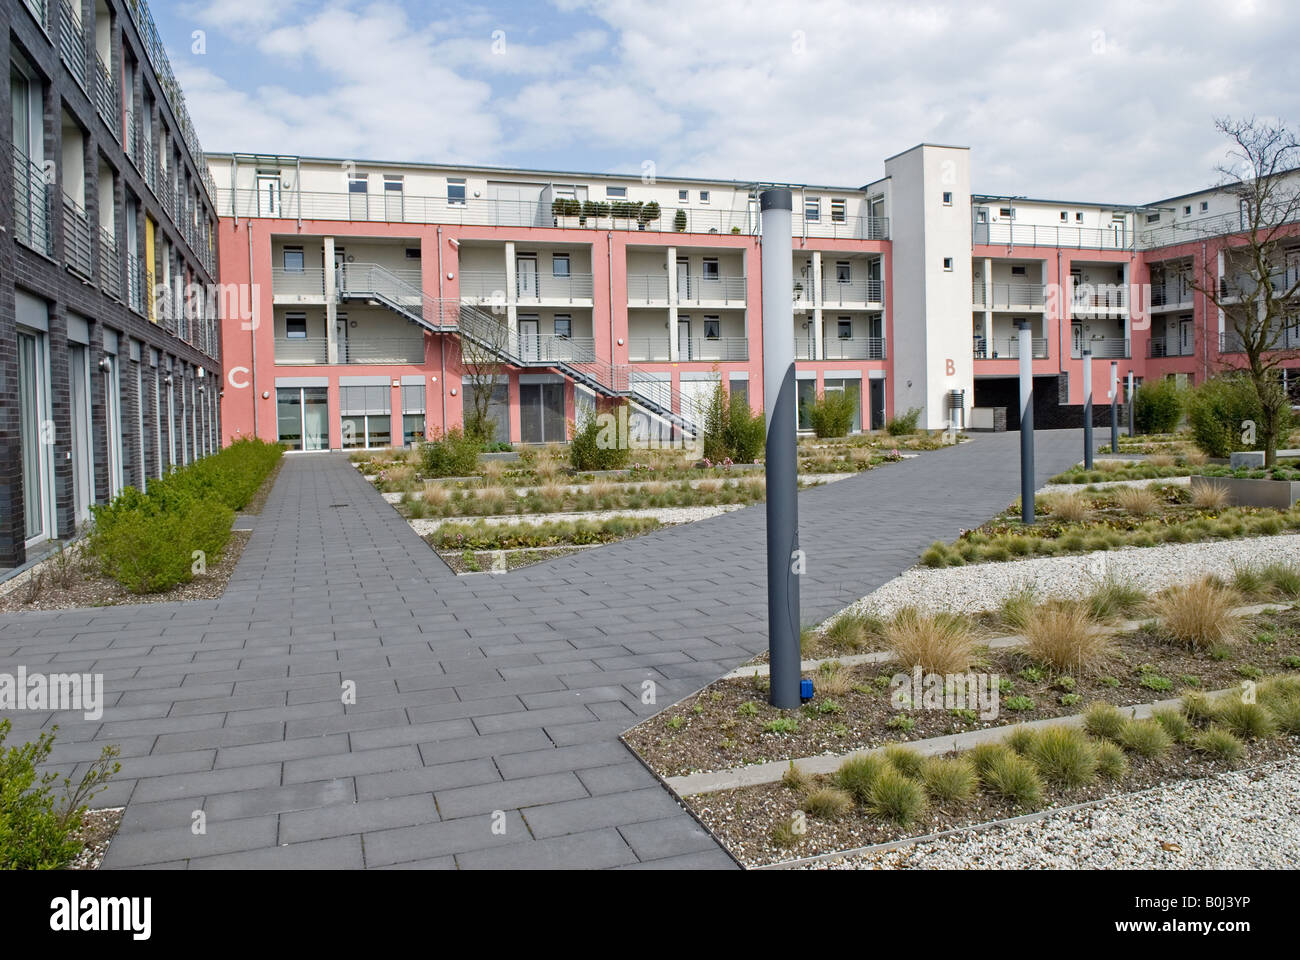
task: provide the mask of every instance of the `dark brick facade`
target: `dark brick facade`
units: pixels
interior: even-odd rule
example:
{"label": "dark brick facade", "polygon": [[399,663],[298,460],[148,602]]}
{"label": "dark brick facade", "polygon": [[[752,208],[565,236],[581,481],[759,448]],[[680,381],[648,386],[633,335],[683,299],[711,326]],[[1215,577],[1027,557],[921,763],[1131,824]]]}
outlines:
{"label": "dark brick facade", "polygon": [[[125,0],[109,0],[108,76],[115,78],[118,120],[129,102],[139,144],[132,159],[123,145],[134,139],[114,130],[96,105],[96,0],[48,0],[44,25],[32,11],[44,6],[35,0],[7,0],[0,8],[0,51],[7,66],[0,81],[0,151],[7,168],[0,181],[0,357],[0,568],[23,563],[26,556],[25,498],[19,408],[16,290],[45,302],[47,309],[48,396],[54,491],[54,536],[64,539],[76,532],[68,327],[85,325],[89,333],[91,443],[94,468],[93,502],[104,502],[110,495],[107,418],[108,375],[101,368],[106,342],[117,341],[123,482],[137,486],[170,467],[168,435],[174,435],[178,464],[217,447],[216,396],[222,382],[214,319],[176,320],[165,306],[150,308],[150,284],[169,274],[209,289],[215,278],[215,212],[200,175]],[[36,195],[15,173],[10,77],[16,63],[42,87],[41,137],[50,183],[48,200],[50,245],[25,243],[14,205]],[[91,279],[74,270],[77,217],[64,211],[64,197],[82,193],[65,178],[64,130],[79,131],[83,147],[85,233],[91,244]],[[125,276],[128,196],[136,209],[135,251],[144,269],[135,277],[137,296]],[[100,181],[111,172],[113,213],[100,209]],[[106,266],[123,280],[115,295],[103,281]],[[99,225],[111,222],[115,250],[102,240]],[[185,412],[199,427],[180,431],[183,389]],[[153,223],[153,263],[148,261],[146,218]],[[168,410],[166,376],[173,376],[174,407]],[[136,65],[128,91],[124,63]],[[68,65],[84,54],[85,72]],[[204,408],[196,413],[190,403],[191,391]],[[79,8],[81,31],[72,28]]]}
{"label": "dark brick facade", "polygon": [[[1071,405],[1061,402],[1068,394],[1068,373],[1034,377],[1034,429],[1078,429],[1084,425],[1083,405]],[[1006,407],[1006,430],[1020,430],[1019,380],[1013,377],[975,379],[974,407]],[[1105,388],[1094,383],[1093,427],[1110,429],[1110,408],[1105,399]],[[1118,410],[1120,427],[1127,425],[1127,408],[1121,403]]]}

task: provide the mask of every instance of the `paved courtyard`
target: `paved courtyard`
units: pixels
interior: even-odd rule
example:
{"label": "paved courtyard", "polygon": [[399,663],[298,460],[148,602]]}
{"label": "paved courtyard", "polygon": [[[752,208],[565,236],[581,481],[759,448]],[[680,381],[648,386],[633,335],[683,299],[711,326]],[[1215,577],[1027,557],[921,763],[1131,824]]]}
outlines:
{"label": "paved courtyard", "polygon": [[[104,867],[415,868],[633,867],[720,868],[734,864],[619,741],[619,733],[766,648],[764,513],[762,505],[496,576],[455,577],[340,453],[288,457],[224,595],[220,600],[0,616],[0,672],[103,672],[106,708],[98,721],[45,712],[11,713],[16,740],[59,722],[58,764],[79,771],[106,743],[121,746],[122,770],[95,805],[127,806]],[[800,530],[809,568],[801,583],[803,620],[818,621],[903,571],[929,543],[981,522],[1018,495],[1018,434],[989,435],[800,494]],[[1038,482],[1079,458],[1080,431],[1038,434]],[[653,682],[657,703],[641,703],[645,682]],[[343,690],[354,685],[355,704],[345,704]]]}

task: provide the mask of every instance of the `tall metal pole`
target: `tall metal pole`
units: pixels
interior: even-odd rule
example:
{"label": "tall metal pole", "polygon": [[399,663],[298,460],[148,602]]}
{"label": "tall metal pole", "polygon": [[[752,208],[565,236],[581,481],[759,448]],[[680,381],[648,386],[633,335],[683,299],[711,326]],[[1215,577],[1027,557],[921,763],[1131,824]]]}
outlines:
{"label": "tall metal pole", "polygon": [[798,550],[797,478],[797,402],[793,318],[792,235],[792,197],[790,189],[767,189],[760,193],[763,351],[763,390],[766,419],[765,459],[769,645],[770,657],[770,703],[777,708],[790,709],[800,707],[800,626],[799,577],[804,565]]}
{"label": "tall metal pole", "polygon": [[1034,523],[1034,457],[1033,412],[1032,347],[1032,335],[1029,320],[1017,320],[1016,325],[1019,331],[1019,380],[1021,413],[1020,420],[1021,442],[1021,485],[1022,521],[1025,525]]}
{"label": "tall metal pole", "polygon": [[1135,433],[1134,406],[1134,374],[1131,369],[1127,375],[1127,380],[1126,401],[1128,416],[1128,436],[1133,437]]}
{"label": "tall metal pole", "polygon": [[1084,409],[1084,465],[1087,470],[1093,470],[1093,399],[1092,376],[1092,352],[1090,348],[1083,348],[1082,353],[1083,373]]}
{"label": "tall metal pole", "polygon": [[1112,361],[1110,370],[1111,426],[1111,452],[1114,456],[1119,453],[1118,446],[1118,365],[1116,361]]}

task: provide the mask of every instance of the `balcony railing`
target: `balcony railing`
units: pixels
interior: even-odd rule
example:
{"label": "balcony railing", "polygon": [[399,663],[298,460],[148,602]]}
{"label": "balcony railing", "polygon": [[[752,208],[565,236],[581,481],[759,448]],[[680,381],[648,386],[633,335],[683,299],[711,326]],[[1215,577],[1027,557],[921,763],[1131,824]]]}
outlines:
{"label": "balcony railing", "polygon": [[972,290],[972,303],[977,306],[981,306],[985,305],[986,295],[984,281],[979,278],[973,279]]}
{"label": "balcony railing", "polygon": [[[1020,355],[1019,337],[998,337],[987,339],[981,336],[973,336],[973,359],[1019,359]],[[1049,355],[1049,342],[1047,338],[1031,338],[1031,355],[1033,359],[1046,359]]]}
{"label": "balcony railing", "polygon": [[24,4],[32,15],[43,29],[48,29],[49,25],[48,0],[24,0]]}
{"label": "balcony railing", "polygon": [[272,268],[272,296],[285,295],[289,296],[324,297],[324,268],[306,268],[300,271],[288,270],[278,266]]}
{"label": "balcony railing", "polygon": [[1071,312],[1090,312],[1100,310],[1122,309],[1128,306],[1129,299],[1128,286],[1122,283],[1110,284],[1097,284],[1081,283],[1073,286],[1071,293]]}
{"label": "balcony railing", "polygon": [[1172,306],[1191,303],[1193,295],[1192,287],[1188,283],[1168,282],[1151,283],[1151,307],[1158,307]]}
{"label": "balcony railing", "polygon": [[713,338],[691,337],[679,339],[679,361],[743,361],[748,359],[747,337],[725,337]]}
{"label": "balcony railing", "polygon": [[63,214],[65,261],[68,268],[87,279],[93,279],[93,232],[84,209],[66,194],[63,198]]}
{"label": "balcony railing", "polygon": [[546,300],[568,301],[589,300],[593,298],[593,278],[591,274],[571,274],[567,276],[559,276],[540,274],[516,275],[516,294],[518,302],[540,302]]}
{"label": "balcony railing", "polygon": [[886,358],[886,340],[882,337],[857,337],[849,338],[829,337],[825,339],[823,353],[820,359],[835,360],[882,360]]}
{"label": "balcony railing", "polygon": [[596,359],[594,338],[575,338],[552,335],[520,334],[518,338],[518,347],[522,359],[529,362],[594,362]]}
{"label": "balcony railing", "polygon": [[801,304],[807,306],[813,305],[815,301],[815,295],[814,284],[810,281],[806,282],[796,281],[793,288],[793,301],[797,304]]}
{"label": "balcony railing", "polygon": [[1155,358],[1189,356],[1194,355],[1194,340],[1183,343],[1180,337],[1152,337],[1149,341],[1148,357]]}
{"label": "balcony railing", "polygon": [[15,144],[13,148],[14,200],[14,220],[15,238],[49,257],[53,255],[53,232],[51,228],[51,203],[52,189],[42,168],[31,161],[25,153]]}
{"label": "balcony railing", "polygon": [[988,245],[1007,245],[1040,246],[1085,249],[1128,249],[1133,237],[1122,224],[1101,228],[1022,224],[1002,221],[995,223],[975,223],[973,229],[973,243]]}
{"label": "balcony railing", "polygon": [[1044,290],[1041,284],[1025,282],[1013,282],[1009,283],[992,283],[991,288],[991,306],[995,308],[1042,307],[1045,301]]}
{"label": "balcony railing", "polygon": [[489,299],[495,299],[504,305],[506,299],[507,274],[503,271],[461,271],[459,290],[461,296]]}
{"label": "balcony railing", "polygon": [[743,305],[746,298],[746,279],[743,275],[705,278],[687,277],[679,279],[677,294],[679,303],[697,305],[701,303],[732,303]]}
{"label": "balcony railing", "polygon": [[[281,195],[277,218],[345,221],[356,220],[391,222],[611,230],[729,235],[755,235],[758,231],[759,215],[744,209],[720,210],[663,207],[656,219],[648,220],[636,203],[590,205],[585,215],[561,215],[552,202],[448,197],[404,194],[400,204],[377,202],[378,197],[339,191],[286,191]],[[889,218],[853,217],[807,221],[796,212],[792,226],[794,235],[856,239],[888,239]],[[220,212],[241,217],[261,217],[258,192],[252,188],[224,188],[215,191]]]}
{"label": "balcony railing", "polygon": [[[1280,350],[1300,349],[1300,324],[1282,328],[1272,343],[1265,352]],[[1227,330],[1219,335],[1219,353],[1241,353],[1246,351],[1242,336],[1235,330]]]}
{"label": "balcony railing", "polygon": [[59,43],[61,58],[74,78],[83,90],[87,90],[88,36],[81,21],[79,4],[75,6],[67,0],[60,0],[59,21]]}
{"label": "balcony railing", "polygon": [[1091,349],[1093,358],[1115,359],[1126,358],[1130,357],[1130,343],[1127,338],[1117,337],[1096,337],[1082,345],[1076,344],[1072,346],[1071,357],[1079,360],[1082,356],[1082,350],[1084,346]]}
{"label": "balcony railing", "polygon": [[97,113],[117,141],[121,143],[121,127],[119,113],[119,102],[118,87],[108,66],[97,52],[95,57],[94,80],[94,97]]}
{"label": "balcony railing", "polygon": [[[422,336],[386,337],[350,336],[337,343],[338,364],[419,364],[425,360],[425,344]],[[328,341],[327,337],[291,338],[277,336],[274,348],[275,364],[324,365],[328,363]]]}
{"label": "balcony railing", "polygon": [[643,303],[668,302],[668,277],[660,275],[627,275],[628,300],[630,304]]}
{"label": "balcony railing", "polygon": [[126,258],[127,296],[127,304],[130,309],[143,314],[145,309],[147,282],[147,271],[143,262],[138,255],[128,252]]}
{"label": "balcony railing", "polygon": [[628,337],[628,360],[634,362],[666,362],[670,360],[670,341],[667,336],[661,337]]}
{"label": "balcony railing", "polygon": [[881,302],[883,294],[883,282],[879,280],[871,280],[848,282],[841,282],[833,280],[823,280],[821,291],[823,304],[827,305],[842,306],[846,304]]}
{"label": "balcony railing", "polygon": [[99,268],[101,289],[108,295],[120,301],[122,297],[122,265],[119,259],[114,235],[106,229],[101,226],[100,235]]}
{"label": "balcony railing", "polygon": [[294,338],[276,337],[274,345],[274,363],[279,364],[301,364],[322,365],[328,363],[328,342],[326,337]]}

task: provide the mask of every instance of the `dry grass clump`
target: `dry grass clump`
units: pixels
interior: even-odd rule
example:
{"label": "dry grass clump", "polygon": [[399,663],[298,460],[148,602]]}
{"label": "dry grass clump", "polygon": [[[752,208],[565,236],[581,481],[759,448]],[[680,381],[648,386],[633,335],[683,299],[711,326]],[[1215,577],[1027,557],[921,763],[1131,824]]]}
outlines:
{"label": "dry grass clump", "polygon": [[698,482],[695,488],[699,491],[705,493],[717,493],[722,490],[724,484],[722,480],[718,479],[706,479]]}
{"label": "dry grass clump", "polygon": [[807,794],[803,803],[803,809],[812,816],[824,820],[834,820],[849,812],[853,806],[853,797],[843,790],[833,787],[822,787]]}
{"label": "dry grass clump", "polygon": [[533,471],[540,481],[544,483],[554,480],[560,474],[560,467],[551,455],[544,453],[539,453],[533,460]]}
{"label": "dry grass clump", "polygon": [[1190,466],[1203,466],[1208,462],[1209,458],[1205,452],[1194,446],[1188,445],[1185,449],[1183,456],[1186,463]]}
{"label": "dry grass clump", "polygon": [[410,490],[414,484],[415,476],[415,467],[398,463],[386,469],[389,488],[393,490]]}
{"label": "dry grass clump", "polygon": [[1057,493],[1047,498],[1046,506],[1049,514],[1053,517],[1067,523],[1074,523],[1083,522],[1091,514],[1091,504],[1088,499],[1076,492]]}
{"label": "dry grass clump", "polygon": [[538,490],[538,494],[545,503],[550,506],[558,506],[566,499],[567,493],[566,489],[560,485],[553,482],[541,486]]}
{"label": "dry grass clump", "polygon": [[587,486],[587,493],[596,499],[600,500],[611,496],[617,492],[618,488],[616,484],[603,480],[595,480]]}
{"label": "dry grass clump", "polygon": [[423,490],[422,497],[425,503],[432,507],[441,507],[445,505],[449,502],[451,495],[449,490],[444,486],[433,483],[427,483]]}
{"label": "dry grass clump", "polygon": [[837,661],[827,661],[819,664],[817,675],[815,679],[815,687],[818,693],[831,697],[842,696],[848,693],[854,684],[853,675]]}
{"label": "dry grass clump", "polygon": [[1163,468],[1167,468],[1176,466],[1177,460],[1175,456],[1171,454],[1156,454],[1147,457],[1147,464],[1154,467]]}
{"label": "dry grass clump", "polygon": [[882,629],[881,622],[876,618],[860,613],[844,613],[821,631],[822,646],[837,652],[861,650],[874,644]]}
{"label": "dry grass clump", "polygon": [[1206,577],[1189,584],[1171,588],[1161,593],[1152,601],[1151,609],[1166,633],[1177,643],[1194,650],[1203,650],[1222,644],[1236,643],[1242,636],[1243,620],[1232,612],[1239,602],[1238,594],[1215,579]]}
{"label": "dry grass clump", "polygon": [[1194,481],[1190,485],[1191,503],[1199,509],[1210,510],[1220,510],[1228,505],[1229,497],[1227,488],[1205,481]]}
{"label": "dry grass clump", "polygon": [[1085,605],[1081,603],[1063,601],[1040,605],[1027,618],[1021,631],[1027,640],[1026,651],[1035,660],[1061,671],[1072,672],[1087,672],[1096,670],[1107,658],[1113,642],[1112,637],[1100,628]]}
{"label": "dry grass clump", "polygon": [[1135,516],[1147,516],[1153,513],[1158,509],[1160,501],[1156,494],[1147,487],[1127,486],[1117,489],[1114,496],[1118,507]]}
{"label": "dry grass clump", "polygon": [[640,492],[653,496],[658,496],[664,494],[668,489],[668,484],[662,481],[655,480],[643,483],[639,487]]}
{"label": "dry grass clump", "polygon": [[489,459],[480,461],[479,471],[485,485],[497,485],[506,472],[506,467],[505,463],[499,460]]}
{"label": "dry grass clump", "polygon": [[972,659],[977,638],[971,623],[965,617],[945,612],[923,613],[912,607],[901,609],[884,625],[883,636],[886,646],[894,651],[897,659],[906,670],[918,665],[926,672],[944,674],[963,672],[969,668]]}

